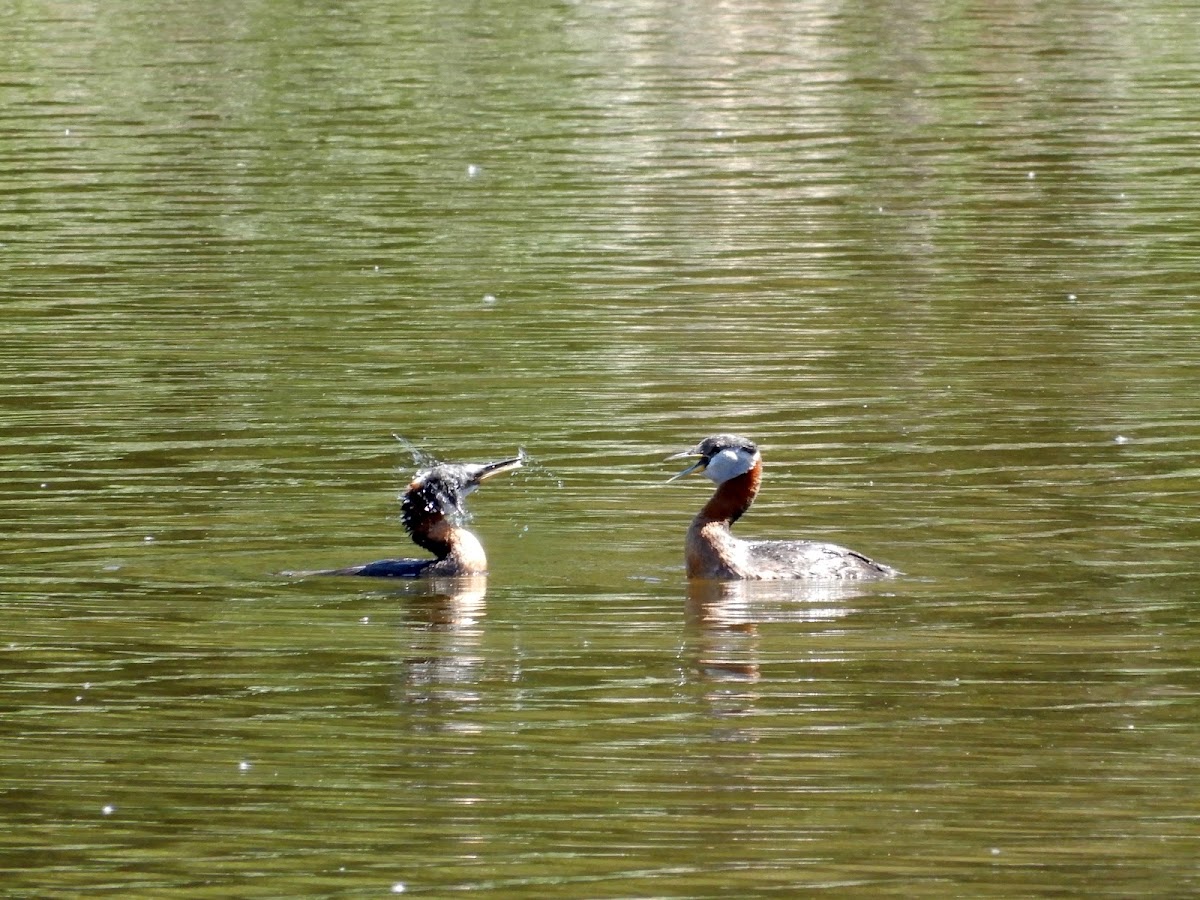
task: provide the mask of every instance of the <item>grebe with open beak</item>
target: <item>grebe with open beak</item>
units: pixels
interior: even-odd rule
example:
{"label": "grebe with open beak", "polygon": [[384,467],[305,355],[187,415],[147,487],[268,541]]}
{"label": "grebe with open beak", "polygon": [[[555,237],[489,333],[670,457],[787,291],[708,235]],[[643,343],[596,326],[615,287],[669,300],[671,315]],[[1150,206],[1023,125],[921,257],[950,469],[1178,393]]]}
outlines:
{"label": "grebe with open beak", "polygon": [[386,559],[360,565],[314,573],[321,575],[350,575],[409,578],[484,575],[487,571],[487,558],[479,539],[461,523],[466,519],[465,498],[488,478],[520,468],[525,458],[522,452],[517,457],[484,464],[439,464],[418,472],[401,499],[401,523],[415,544],[434,554],[434,559]]}
{"label": "grebe with open beak", "polygon": [[731,527],[750,507],[759,489],[762,473],[762,460],[757,447],[752,441],[737,435],[721,434],[706,438],[690,450],[673,455],[669,459],[696,457],[696,463],[668,480],[673,481],[693,473],[703,474],[717,485],[717,490],[692,521],[686,536],[686,571],[689,578],[736,580],[837,579],[875,579],[896,576],[898,572],[855,551],[832,543],[802,540],[742,540],[732,535]]}

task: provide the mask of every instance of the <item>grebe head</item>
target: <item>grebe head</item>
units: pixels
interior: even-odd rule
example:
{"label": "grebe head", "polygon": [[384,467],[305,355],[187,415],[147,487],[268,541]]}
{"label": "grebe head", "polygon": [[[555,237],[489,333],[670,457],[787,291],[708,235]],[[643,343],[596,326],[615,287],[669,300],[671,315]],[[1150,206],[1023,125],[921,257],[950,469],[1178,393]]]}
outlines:
{"label": "grebe head", "polygon": [[667,459],[698,458],[694,464],[668,480],[674,481],[694,473],[703,474],[718,485],[748,472],[762,460],[755,442],[741,436],[729,434],[719,434],[706,438],[693,448],[673,455]]}
{"label": "grebe head", "polygon": [[411,533],[418,521],[440,516],[459,522],[468,518],[464,499],[484,481],[493,476],[520,468],[524,462],[524,452],[519,452],[517,457],[483,464],[464,464],[444,463],[419,471],[402,497],[402,523]]}

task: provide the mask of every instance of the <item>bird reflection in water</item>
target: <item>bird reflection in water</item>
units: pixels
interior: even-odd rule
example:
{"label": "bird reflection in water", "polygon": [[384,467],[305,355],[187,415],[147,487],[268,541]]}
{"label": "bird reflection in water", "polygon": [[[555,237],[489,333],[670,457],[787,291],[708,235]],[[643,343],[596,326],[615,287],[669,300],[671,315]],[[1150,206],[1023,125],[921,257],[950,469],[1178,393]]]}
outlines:
{"label": "bird reflection in water", "polygon": [[406,592],[408,599],[404,606],[404,622],[408,627],[401,635],[407,646],[402,656],[398,700],[412,710],[414,728],[474,733],[482,727],[470,720],[480,699],[478,687],[485,658],[482,647],[484,632],[482,621],[486,613],[487,577],[477,576],[424,579],[413,584],[420,592]]}
{"label": "bird reflection in water", "polygon": [[473,627],[486,613],[487,576],[482,575],[445,578],[430,578],[418,583],[422,589],[405,608],[407,623],[415,627],[427,627],[437,629],[460,629]]}
{"label": "bird reflection in water", "polygon": [[726,630],[752,630],[762,623],[834,621],[848,614],[847,601],[866,594],[869,589],[862,583],[840,580],[782,581],[723,581],[691,578],[688,582],[688,594],[686,608],[688,622],[707,631]]}
{"label": "bird reflection in water", "polygon": [[[763,677],[761,627],[797,623],[826,623],[838,620],[853,611],[846,601],[867,592],[864,586],[845,580],[803,581],[726,581],[694,579],[688,581],[686,616],[688,626],[686,650],[688,667],[706,685],[704,698],[712,717],[726,723],[719,736],[724,740],[753,741],[757,735],[744,718],[753,715],[761,694],[756,685]],[[743,724],[728,728],[731,719]]]}

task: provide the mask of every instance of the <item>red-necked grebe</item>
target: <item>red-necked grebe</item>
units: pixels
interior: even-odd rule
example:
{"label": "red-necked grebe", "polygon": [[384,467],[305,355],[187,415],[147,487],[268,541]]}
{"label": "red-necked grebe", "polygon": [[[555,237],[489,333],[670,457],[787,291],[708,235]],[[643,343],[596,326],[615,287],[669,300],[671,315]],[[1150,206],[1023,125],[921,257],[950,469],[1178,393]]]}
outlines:
{"label": "red-necked grebe", "polygon": [[759,489],[762,473],[762,460],[757,447],[752,441],[737,435],[721,434],[706,438],[695,447],[668,458],[698,457],[698,461],[669,480],[673,481],[693,473],[702,473],[717,485],[717,490],[692,521],[686,537],[686,569],[688,578],[739,580],[838,579],[874,579],[899,575],[896,570],[849,549],[832,543],[797,540],[742,540],[731,535],[731,527],[750,507]]}
{"label": "red-necked grebe", "polygon": [[466,515],[465,498],[487,478],[522,467],[525,457],[522,453],[513,458],[482,464],[439,464],[418,473],[403,495],[401,503],[401,522],[414,543],[434,554],[434,559],[385,559],[370,563],[317,573],[323,575],[352,575],[401,578],[469,576],[487,574],[487,558],[479,539],[461,524]]}

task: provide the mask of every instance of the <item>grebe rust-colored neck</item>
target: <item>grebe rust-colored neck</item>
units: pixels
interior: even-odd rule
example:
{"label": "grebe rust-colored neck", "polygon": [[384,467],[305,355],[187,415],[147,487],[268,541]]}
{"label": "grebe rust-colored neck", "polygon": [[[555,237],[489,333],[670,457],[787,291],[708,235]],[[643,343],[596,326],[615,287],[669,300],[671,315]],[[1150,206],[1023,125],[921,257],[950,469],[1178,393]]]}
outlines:
{"label": "grebe rust-colored neck", "polygon": [[723,522],[731,526],[746,513],[752,504],[759,490],[762,477],[762,466],[761,459],[756,458],[750,470],[744,473],[719,484],[715,492],[695,518],[695,523]]}
{"label": "grebe rust-colored neck", "polygon": [[401,500],[401,523],[413,542],[431,553],[439,560],[446,558],[452,551],[454,528],[446,518],[445,504],[458,507],[458,498],[450,491],[440,496],[431,481],[419,478],[409,485]]}
{"label": "grebe rust-colored neck", "polygon": [[420,540],[413,534],[414,542],[433,553],[436,559],[430,563],[428,574],[451,575],[481,575],[487,573],[488,565],[485,552],[479,539],[469,530],[450,524],[446,519],[441,519],[422,535]]}

